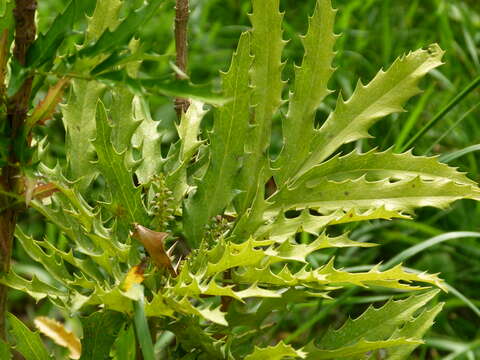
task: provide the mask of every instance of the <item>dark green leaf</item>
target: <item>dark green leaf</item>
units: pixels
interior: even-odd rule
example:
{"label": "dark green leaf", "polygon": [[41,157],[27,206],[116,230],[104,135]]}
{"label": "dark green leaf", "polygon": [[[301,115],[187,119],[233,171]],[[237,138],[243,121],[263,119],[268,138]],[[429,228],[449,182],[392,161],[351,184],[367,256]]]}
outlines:
{"label": "dark green leaf", "polygon": [[111,348],[126,319],[124,315],[120,313],[112,311],[100,311],[94,313],[88,317],[81,318],[83,328],[82,353],[81,360],[99,360],[108,359]]}
{"label": "dark green leaf", "polygon": [[16,350],[22,354],[26,360],[47,360],[51,359],[38,333],[33,332],[11,313],[8,313],[7,315],[11,328],[11,332],[15,338],[16,342]]}

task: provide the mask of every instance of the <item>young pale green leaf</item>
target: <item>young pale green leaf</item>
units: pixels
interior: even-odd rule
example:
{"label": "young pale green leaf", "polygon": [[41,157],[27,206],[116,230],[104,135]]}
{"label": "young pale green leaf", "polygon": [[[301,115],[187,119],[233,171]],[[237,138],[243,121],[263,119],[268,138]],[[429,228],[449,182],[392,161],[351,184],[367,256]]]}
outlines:
{"label": "young pale green leaf", "polygon": [[141,190],[134,185],[131,171],[127,169],[125,162],[125,153],[118,153],[115,149],[111,141],[112,128],[107,117],[107,113],[103,103],[99,102],[96,118],[96,138],[92,141],[98,158],[97,165],[108,184],[111,195],[111,202],[110,207],[113,213],[119,218],[131,224],[135,222],[142,223],[146,223],[146,211],[142,201]]}
{"label": "young pale green leaf", "polygon": [[[412,320],[415,313],[433,299],[438,294],[439,290],[433,290],[422,294],[409,297],[403,300],[396,301],[392,300],[388,301],[385,305],[377,309],[371,306],[361,316],[354,320],[348,320],[339,330],[329,329],[319,342],[321,349],[336,349],[341,347],[353,345],[363,340],[370,341],[376,341],[388,339],[399,329]],[[408,332],[404,334],[400,333],[399,336],[410,336],[414,337],[415,333]],[[311,352],[310,347],[306,350]]]}
{"label": "young pale green leaf", "polygon": [[265,250],[265,254],[270,256],[269,262],[270,264],[282,261],[290,261],[307,262],[306,259],[310,254],[318,250],[329,248],[358,247],[369,247],[376,246],[376,244],[364,242],[353,241],[348,238],[347,234],[343,234],[337,237],[330,237],[323,233],[315,240],[308,244],[299,244],[288,241],[284,241],[278,246],[271,246]]}
{"label": "young pale green leaf", "polygon": [[314,135],[314,120],[316,110],[327,95],[331,92],[328,88],[328,82],[334,70],[331,65],[335,54],[333,50],[336,38],[334,31],[335,12],[332,8],[330,0],[317,0],[314,14],[309,20],[308,32],[302,39],[304,54],[301,65],[295,67],[295,81],[293,90],[290,94],[288,111],[283,123],[283,132],[284,144],[280,155],[273,164],[276,183],[281,186],[290,178],[306,159],[309,154],[310,145]]}
{"label": "young pale green leaf", "polygon": [[410,283],[414,282],[427,283],[443,288],[445,287],[440,279],[434,275],[424,274],[417,274],[406,272],[400,265],[386,271],[380,272],[377,267],[366,273],[351,273],[333,268],[333,260],[326,265],[316,270],[308,270],[305,268],[293,273],[285,265],[280,272],[273,272],[269,265],[261,267],[257,265],[256,267],[251,266],[240,269],[233,273],[232,277],[235,282],[243,284],[254,283],[267,284],[284,287],[285,286],[291,287],[300,285],[314,289],[328,290],[335,286],[341,286],[350,285],[366,287],[375,286],[403,290],[418,290],[423,288]]}
{"label": "young pale green leaf", "polygon": [[15,236],[19,241],[24,249],[29,255],[32,259],[42,264],[49,273],[53,277],[57,280],[62,283],[68,283],[73,281],[73,276],[68,272],[66,267],[62,259],[58,261],[54,254],[49,254],[45,253],[41,247],[37,243],[33,238],[27,235],[22,231],[20,227],[16,227]]}
{"label": "young pale green leaf", "polygon": [[[249,71],[252,60],[250,53],[250,33],[244,33],[241,37],[229,71],[222,76],[224,93],[228,97],[233,97],[233,101],[219,108],[215,113],[213,130],[210,141],[210,155],[208,168],[203,178],[197,182],[196,192],[189,198],[185,205],[184,220],[184,226],[189,242],[196,247],[203,237],[204,229],[210,218],[222,212],[235,196],[234,181],[240,165],[240,159],[244,154],[244,144],[249,122],[249,106],[250,98]],[[184,144],[189,145],[188,139],[184,139]]]}
{"label": "young pale green leaf", "polygon": [[15,349],[22,354],[23,357],[27,360],[48,360],[52,359],[48,353],[38,333],[33,332],[16,317],[12,314],[8,312],[7,317],[11,328],[11,332],[14,337],[16,341],[16,345]]}
{"label": "young pale green leaf", "polygon": [[60,289],[57,287],[52,286],[40,280],[34,275],[32,277],[30,281],[22,277],[17,274],[11,269],[10,272],[4,276],[0,277],[0,283],[8,286],[17,290],[27,293],[37,301],[37,302],[46,297],[48,297],[53,300],[58,299],[66,304],[68,293],[65,289]]}
{"label": "young pale green leaf", "polygon": [[233,288],[235,287],[228,285],[219,285],[215,279],[213,279],[202,282],[202,275],[194,275],[183,270],[179,278],[174,287],[171,288],[176,295],[182,296],[199,297],[208,295],[211,296],[227,296],[243,302],[243,299],[254,297],[264,297],[262,298],[281,297],[277,292],[271,290],[267,290],[259,287],[255,284],[246,289],[238,291]]}
{"label": "young pale green leaf", "polygon": [[143,161],[138,166],[135,171],[138,179],[141,184],[145,184],[149,182],[153,176],[159,173],[165,160],[162,155],[161,150],[162,136],[158,129],[158,122],[152,119],[148,105],[144,97],[133,97],[133,116],[134,122],[141,121],[135,133],[133,134],[132,141],[134,147],[141,149]]}
{"label": "young pale green leaf", "polygon": [[277,216],[274,221],[270,221],[259,227],[255,234],[255,238],[268,238],[278,242],[282,242],[299,232],[307,232],[311,234],[318,235],[323,229],[329,225],[340,224],[359,221],[364,221],[378,219],[382,219],[389,220],[395,218],[409,219],[410,217],[402,214],[397,211],[388,211],[382,205],[381,207],[361,212],[355,209],[347,211],[336,211],[328,215],[314,215],[308,209],[302,210],[298,217],[288,218],[281,214]]}
{"label": "young pale green leaf", "polygon": [[236,206],[238,212],[243,213],[251,204],[257,192],[258,186],[267,180],[264,171],[267,167],[267,160],[266,153],[270,143],[272,119],[282,101],[281,95],[284,84],[282,80],[282,53],[285,43],[282,37],[282,25],[283,15],[279,10],[279,0],[252,0],[253,11],[250,17],[252,25],[252,40],[251,51],[254,57],[251,73],[253,90],[252,103],[254,107],[253,125],[246,139],[245,149],[247,153],[245,157],[243,166],[238,178],[238,187],[243,193],[239,194]]}
{"label": "young pale green leaf", "polygon": [[[396,330],[392,337],[405,337],[422,339],[424,335],[430,328],[433,324],[436,317],[442,310],[444,303],[439,303],[432,308],[425,310],[419,315],[406,323],[403,327]],[[407,345],[396,348],[388,349],[388,360],[403,360],[408,359],[413,350],[418,346],[416,345]]]}
{"label": "young pale green leaf", "polygon": [[390,114],[403,111],[402,105],[410,98],[420,92],[417,86],[420,79],[431,70],[442,64],[441,60],[443,52],[435,43],[425,50],[421,49],[399,58],[394,63],[386,72],[380,71],[367,86],[359,82],[351,98],[346,101],[339,97],[336,108],[315,135],[310,150],[311,155],[296,176],[297,178],[312,167],[320,163],[332,154],[343,144],[351,142],[361,138],[369,137],[368,129],[377,120]]}
{"label": "young pale green leaf", "polygon": [[217,246],[208,252],[206,256],[209,261],[206,271],[205,276],[210,276],[238,266],[251,266],[260,263],[265,256],[264,252],[260,249],[255,249],[256,242],[251,238],[241,244],[237,244],[227,241],[220,241]]}
{"label": "young pale green leaf", "polygon": [[[198,138],[200,131],[200,125],[203,118],[207,111],[203,109],[205,105],[201,102],[192,100],[186,113],[182,113],[182,115],[179,126],[177,126],[177,131],[181,140],[180,158],[183,163],[189,161],[202,143]],[[214,122],[214,129],[221,120]],[[212,148],[213,146],[213,139],[212,141]],[[228,105],[223,106],[227,107]]]}
{"label": "young pale green leaf", "polygon": [[63,121],[66,133],[66,154],[69,167],[68,176],[75,181],[79,179],[79,186],[82,191],[86,189],[98,172],[91,164],[93,157],[93,148],[89,140],[93,139],[95,135],[95,115],[98,100],[105,88],[103,84],[95,81],[77,80],[73,80],[71,84],[71,92],[66,104],[62,107]]}
{"label": "young pale green leaf", "polygon": [[474,181],[465,176],[465,173],[459,172],[455,169],[439,162],[437,157],[414,156],[410,151],[402,154],[395,154],[392,148],[383,152],[379,152],[374,149],[366,153],[358,153],[354,151],[344,156],[336,156],[329,160],[312,168],[298,179],[297,182],[303,182],[309,187],[313,187],[325,180],[329,180],[339,182],[347,180],[354,180],[364,176],[367,181],[376,181],[385,179],[400,180],[408,180],[417,177],[425,181],[453,181],[458,184],[477,185]]}
{"label": "young pale green leaf", "polygon": [[408,180],[392,182],[386,179],[380,181],[370,182],[363,177],[353,180],[346,180],[342,182],[337,182],[325,180],[312,184],[303,182],[292,188],[285,188],[270,198],[269,212],[276,214],[283,209],[296,209],[313,208],[322,213],[331,211],[356,209],[363,210],[382,207],[390,211],[412,212],[415,208],[429,206],[440,208],[444,208],[452,202],[464,198],[480,200],[480,190],[475,186],[455,183],[454,181],[443,180],[425,181],[418,176]]}
{"label": "young pale green leaf", "polygon": [[189,188],[187,180],[187,168],[191,163],[192,157],[196,154],[203,142],[199,140],[200,126],[203,116],[207,113],[204,109],[204,105],[201,101],[192,100],[186,113],[182,113],[180,124],[176,129],[181,140],[171,147],[168,155],[163,164],[163,170],[167,175],[165,181],[166,185],[172,191],[175,202],[180,203]]}
{"label": "young pale green leaf", "polygon": [[276,346],[270,346],[262,348],[258,347],[255,347],[253,352],[245,357],[244,360],[262,360],[266,359],[275,360],[282,360],[286,358],[294,358],[298,359],[299,358],[303,359],[306,357],[306,353],[300,350],[296,350],[290,345],[288,345],[280,341]]}
{"label": "young pale green leaf", "polygon": [[88,18],[88,25],[85,37],[85,44],[89,44],[93,40],[98,40],[103,33],[108,30],[113,31],[119,22],[119,12],[122,5],[122,0],[97,0],[96,3],[95,9],[92,16]]}
{"label": "young pale green leaf", "polygon": [[307,347],[306,348],[308,354],[306,358],[310,360],[325,359],[345,359],[353,360],[363,358],[374,351],[388,349],[393,347],[406,346],[417,346],[423,343],[422,341],[414,339],[402,338],[393,339],[370,341],[363,339],[352,345],[344,346],[342,347],[338,346],[334,349],[329,350],[319,349],[313,349],[313,346]]}
{"label": "young pale green leaf", "polygon": [[112,90],[112,96],[113,100],[110,112],[113,127],[112,129],[111,140],[117,153],[122,153],[130,149],[133,135],[141,124],[146,120],[144,116],[136,110],[140,107],[140,100],[126,87],[119,86]]}
{"label": "young pale green leaf", "polygon": [[102,310],[104,311],[98,311],[87,317],[81,318],[83,329],[82,349],[81,360],[88,360],[107,359],[109,356],[110,350],[117,336],[126,320],[125,316],[119,312]]}

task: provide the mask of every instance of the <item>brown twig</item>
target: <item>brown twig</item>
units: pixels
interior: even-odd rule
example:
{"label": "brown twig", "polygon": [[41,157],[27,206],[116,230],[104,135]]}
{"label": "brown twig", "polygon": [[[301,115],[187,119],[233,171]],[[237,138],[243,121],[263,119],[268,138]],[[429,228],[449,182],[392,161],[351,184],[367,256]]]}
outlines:
{"label": "brown twig", "polygon": [[[37,6],[36,0],[16,0],[16,6],[13,12],[15,20],[15,46],[13,52],[13,56],[21,65],[25,65],[27,50],[35,38],[36,31],[35,20],[35,13]],[[5,209],[0,214],[0,272],[5,273],[9,271],[12,250],[13,238],[18,212],[18,207],[14,206],[10,206],[13,201],[11,197],[5,196],[0,196],[0,208]],[[17,93],[7,100],[7,123],[9,136],[13,143],[17,136],[19,130],[26,118],[30,97],[33,78],[26,79]],[[12,145],[10,143],[8,151],[8,164],[2,169],[0,177],[0,190],[12,193],[19,193],[19,170],[17,166],[12,165],[18,162]],[[8,289],[5,285],[0,285],[0,338],[6,339],[5,315],[7,310],[7,295]]]}
{"label": "brown twig", "polygon": [[[187,39],[188,31],[189,7],[189,0],[176,0],[175,32],[176,56],[176,65],[185,75],[187,71],[188,43]],[[189,103],[188,99],[180,98],[175,98],[175,107],[178,118],[188,109]],[[177,74],[177,78],[181,79],[185,77],[183,74]]]}

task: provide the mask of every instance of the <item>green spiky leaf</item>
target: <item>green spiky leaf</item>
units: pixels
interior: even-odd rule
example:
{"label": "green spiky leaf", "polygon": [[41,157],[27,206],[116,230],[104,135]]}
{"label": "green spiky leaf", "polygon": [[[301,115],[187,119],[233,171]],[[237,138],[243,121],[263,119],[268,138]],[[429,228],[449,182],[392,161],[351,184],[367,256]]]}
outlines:
{"label": "green spiky leaf", "polygon": [[8,312],[7,317],[11,327],[11,332],[14,337],[16,341],[16,345],[15,349],[23,355],[26,360],[48,360],[53,359],[48,353],[38,333],[33,332],[16,317],[12,314]]}

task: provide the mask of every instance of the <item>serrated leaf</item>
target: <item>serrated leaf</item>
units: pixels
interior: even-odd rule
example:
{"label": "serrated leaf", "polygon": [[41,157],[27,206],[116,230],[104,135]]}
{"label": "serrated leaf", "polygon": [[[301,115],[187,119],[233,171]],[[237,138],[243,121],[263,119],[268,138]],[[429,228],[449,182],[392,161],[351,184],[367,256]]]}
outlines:
{"label": "serrated leaf", "polygon": [[99,102],[96,117],[96,133],[95,140],[92,141],[98,158],[97,165],[108,184],[111,196],[111,203],[109,206],[111,210],[118,218],[131,224],[135,222],[142,223],[146,223],[146,211],[143,204],[141,194],[141,189],[135,186],[133,182],[132,172],[127,169],[125,162],[125,152],[119,153],[116,151],[111,141],[112,128],[107,117],[107,113],[103,103]]}
{"label": "serrated leaf", "polygon": [[268,238],[281,243],[298,232],[304,231],[316,235],[323,229],[329,225],[340,224],[359,221],[364,221],[376,219],[382,219],[389,220],[395,218],[409,219],[410,217],[397,211],[389,211],[382,206],[370,210],[360,211],[356,209],[351,209],[347,211],[338,210],[328,215],[315,215],[311,213],[309,209],[301,211],[300,215],[292,218],[288,218],[281,214],[277,216],[274,221],[269,222],[259,227],[255,233],[255,237],[262,238]]}
{"label": "serrated leaf", "polygon": [[73,281],[73,276],[68,272],[66,267],[62,260],[58,261],[53,254],[46,254],[43,250],[32,237],[28,236],[22,231],[20,227],[16,227],[15,236],[20,242],[25,250],[32,259],[42,264],[45,268],[56,280],[66,284]]}
{"label": "serrated leaf", "polygon": [[136,121],[141,121],[136,131],[133,135],[132,140],[133,146],[136,148],[140,148],[142,153],[142,159],[148,159],[148,161],[142,161],[138,166],[135,171],[138,179],[141,184],[145,184],[149,182],[155,174],[159,173],[165,161],[161,153],[162,135],[158,130],[158,122],[153,120],[151,116],[148,104],[143,97],[136,96],[133,100],[133,116]]}
{"label": "serrated leaf", "polygon": [[395,289],[404,290],[418,290],[423,288],[412,284],[412,282],[428,283],[439,287],[445,290],[445,285],[437,276],[424,273],[418,274],[407,272],[399,265],[389,270],[382,272],[378,270],[378,266],[367,272],[361,273],[353,273],[340,270],[334,268],[332,259],[329,263],[315,270],[309,270],[305,267],[296,272],[291,272],[286,264],[279,272],[274,273],[269,265],[245,267],[233,273],[233,278],[235,282],[242,283],[250,283],[257,282],[263,284],[268,284],[278,286],[295,286],[300,285],[315,289],[328,290],[334,286],[340,286],[351,285],[367,287],[372,286],[378,286]]}
{"label": "serrated leaf", "polygon": [[362,177],[355,180],[346,180],[342,182],[337,182],[325,180],[317,182],[312,186],[307,183],[301,183],[292,188],[285,188],[271,197],[269,211],[276,213],[283,209],[295,209],[312,208],[322,213],[338,210],[347,210],[352,209],[367,210],[373,208],[383,207],[389,211],[400,211],[411,213],[415,208],[429,206],[440,208],[444,208],[452,202],[463,198],[480,199],[480,191],[476,186],[459,184],[452,181],[439,180],[425,181],[418,177],[403,181],[391,182],[387,179],[371,182]]}
{"label": "serrated leaf", "polygon": [[98,311],[87,317],[81,318],[83,329],[82,349],[81,360],[90,360],[107,359],[111,348],[126,319],[123,314],[113,311]]}
{"label": "serrated leaf", "polygon": [[220,325],[225,326],[229,326],[225,318],[225,313],[221,312],[220,307],[215,308],[211,308],[207,306],[201,304],[197,306],[192,305],[188,299],[185,297],[178,301],[173,299],[167,299],[169,306],[179,313],[194,315],[199,316],[207,320]]}
{"label": "serrated leaf", "polygon": [[329,160],[312,168],[298,179],[298,182],[304,182],[309,187],[314,187],[316,183],[322,182],[322,180],[327,180],[339,182],[347,180],[354,180],[364,176],[367,181],[376,181],[385,179],[398,180],[408,180],[417,177],[425,181],[453,181],[458,184],[475,185],[476,183],[454,168],[448,166],[439,162],[437,157],[415,156],[409,151],[405,153],[399,154],[394,153],[392,148],[391,148],[380,153],[374,149],[365,153],[358,153],[355,151],[343,156],[336,156]]}
{"label": "serrated leaf", "polygon": [[306,353],[300,350],[296,350],[290,345],[285,344],[281,341],[274,346],[270,346],[262,348],[256,346],[253,352],[245,357],[244,360],[263,360],[267,358],[271,360],[281,360],[287,358],[300,358],[304,359],[306,357]]}
{"label": "serrated leaf", "polygon": [[185,204],[185,228],[189,242],[195,247],[199,244],[203,236],[205,226],[212,217],[221,213],[231,201],[235,195],[234,186],[235,177],[240,166],[240,159],[244,154],[244,144],[249,122],[249,106],[250,98],[249,71],[252,59],[249,53],[250,47],[250,37],[249,33],[243,33],[240,39],[237,50],[233,58],[229,71],[222,76],[224,93],[226,97],[231,97],[235,100],[219,108],[215,113],[213,129],[210,140],[210,151],[208,168],[203,178],[197,182],[197,189],[193,196]]}
{"label": "serrated leaf", "polygon": [[331,93],[327,85],[334,70],[332,64],[335,53],[333,48],[337,37],[334,33],[335,11],[328,0],[317,0],[313,16],[309,20],[309,25],[307,33],[302,39],[304,54],[301,66],[295,66],[295,82],[289,98],[289,108],[283,123],[283,147],[278,159],[273,164],[276,181],[280,186],[290,178],[308,156],[311,142],[314,136],[314,125],[315,113],[325,97]]}
{"label": "serrated leaf", "polygon": [[91,164],[93,157],[93,148],[89,140],[93,139],[95,135],[95,118],[97,102],[105,87],[103,84],[95,81],[77,80],[72,80],[71,92],[66,105],[62,107],[63,121],[66,132],[66,153],[69,170],[68,176],[74,180],[80,179],[79,184],[80,189],[84,191],[96,175],[98,171]]}
{"label": "serrated leaf", "polygon": [[52,299],[59,299],[64,302],[67,298],[68,294],[65,290],[54,287],[40,280],[34,275],[33,275],[31,280],[28,280],[22,277],[17,274],[11,269],[10,272],[0,278],[0,283],[1,283],[10,287],[27,293],[37,301],[37,302],[47,296]]}
{"label": "serrated leaf", "polygon": [[259,183],[263,184],[266,180],[266,174],[262,169],[266,170],[267,162],[266,153],[270,143],[272,120],[282,101],[281,96],[284,84],[282,80],[282,53],[285,43],[282,37],[282,25],[283,15],[279,10],[279,0],[252,0],[252,6],[253,10],[250,18],[252,25],[252,54],[254,58],[251,73],[253,90],[252,103],[254,111],[251,130],[247,135],[245,146],[246,154],[244,163],[238,179],[238,188],[243,192],[238,197],[236,204],[237,211],[242,214],[250,205],[256,195]]}
{"label": "serrated leaf", "polygon": [[65,328],[64,325],[53,319],[43,316],[35,317],[34,321],[35,325],[39,331],[51,339],[57,344],[63,347],[66,347],[70,352],[69,357],[72,359],[79,359],[81,352],[81,345],[80,341],[76,335]]}
{"label": "serrated leaf", "polygon": [[16,341],[16,345],[15,349],[23,355],[26,360],[48,360],[52,359],[49,355],[38,333],[34,333],[17,318],[11,313],[7,313],[7,317],[11,328],[11,332],[14,337]]}
{"label": "serrated leaf", "polygon": [[[409,297],[403,300],[389,300],[385,305],[380,308],[369,307],[361,316],[354,320],[349,320],[338,330],[329,329],[319,342],[322,349],[334,349],[345,346],[349,346],[363,340],[370,341],[375,341],[387,339],[398,329],[411,320],[416,311],[423,307],[437,295],[440,290],[434,290],[418,295]],[[310,352],[310,347],[306,350]]]}
{"label": "serrated leaf", "polygon": [[92,17],[88,18],[88,25],[85,37],[85,44],[89,44],[93,40],[98,39],[106,30],[112,31],[118,25],[119,21],[118,17],[120,9],[122,5],[122,0],[97,0],[95,8]]}
{"label": "serrated leaf", "polygon": [[369,247],[376,246],[376,244],[370,243],[353,241],[349,239],[347,234],[343,234],[337,237],[330,237],[323,233],[315,240],[308,244],[299,244],[288,241],[283,242],[278,246],[271,246],[265,250],[265,255],[270,255],[269,264],[281,261],[289,261],[306,262],[306,258],[312,253],[318,250],[328,248],[357,247]]}
{"label": "serrated leaf", "polygon": [[[166,185],[172,191],[175,202],[179,203],[186,193],[189,186],[187,182],[187,168],[191,163],[192,158],[197,152],[200,146],[203,142],[199,140],[200,126],[202,120],[206,112],[204,105],[201,101],[192,100],[186,113],[182,113],[180,124],[176,129],[181,140],[171,147],[164,165],[163,171],[167,174],[166,179]],[[156,158],[161,160],[161,153],[160,156]]]}
{"label": "serrated leaf", "polygon": [[[405,271],[401,264],[397,265],[390,269],[383,271],[379,271],[379,264],[367,272],[359,273],[352,273],[335,269],[333,263],[335,259],[331,259],[327,264],[320,268],[313,271],[314,275],[320,283],[325,281],[329,284],[348,283],[359,286],[368,286],[370,285],[409,290],[410,289],[418,289],[420,288],[409,284],[413,282],[429,283],[447,291],[445,284],[435,275],[424,273],[413,273]],[[321,277],[325,277],[324,281]]]}
{"label": "serrated leaf", "polygon": [[117,153],[122,153],[130,149],[133,135],[137,130],[141,123],[145,121],[145,117],[138,110],[140,100],[136,98],[134,94],[126,87],[119,86],[112,90],[112,95],[113,99],[110,114],[112,121],[113,128],[112,129],[111,140]]}
{"label": "serrated leaf", "polygon": [[210,276],[238,266],[247,266],[257,264],[265,257],[263,250],[255,249],[255,242],[252,238],[241,244],[236,244],[229,242],[225,242],[221,243],[207,254],[207,258],[209,259],[205,275]]}
{"label": "serrated leaf", "polygon": [[397,59],[386,72],[380,71],[368,85],[364,85],[359,82],[352,96],[346,102],[340,95],[335,109],[316,134],[310,148],[310,156],[296,176],[297,178],[312,167],[320,163],[332,154],[343,144],[351,142],[361,138],[369,137],[368,129],[377,120],[390,114],[403,111],[402,105],[411,97],[419,93],[417,84],[421,78],[431,70],[442,64],[441,60],[443,52],[438,45],[434,44],[425,50],[421,49],[410,53]]}
{"label": "serrated leaf", "polygon": [[71,0],[63,13],[58,15],[48,30],[46,34],[40,34],[28,49],[26,66],[33,68],[37,68],[48,61],[52,62],[60,45],[67,36],[72,31],[74,23],[84,15],[89,7],[89,2],[82,0]]}
{"label": "serrated leaf", "polygon": [[370,341],[363,339],[352,345],[342,347],[338,347],[335,349],[329,350],[313,349],[310,347],[305,347],[309,355],[305,358],[310,360],[325,359],[359,359],[361,355],[364,355],[379,349],[387,349],[391,347],[406,346],[417,346],[423,343],[422,341],[413,339],[403,338],[395,338],[386,340]]}
{"label": "serrated leaf", "polygon": [[[112,31],[104,31],[97,41],[93,44],[82,49],[78,54],[80,57],[92,57],[101,53],[106,53],[114,49],[117,49],[129,43],[130,40],[142,25],[148,21],[153,17],[160,6],[163,5],[164,1],[150,1],[142,7],[129,13],[127,17]],[[102,24],[103,29],[106,29],[105,24]],[[98,32],[94,35],[98,36]],[[112,24],[108,24],[110,27]]]}
{"label": "serrated leaf", "polygon": [[[392,337],[405,337],[421,339],[433,324],[436,317],[442,310],[444,303],[439,303],[430,309],[424,310],[421,314],[407,322],[403,327],[396,330]],[[397,348],[393,348],[388,351],[388,360],[401,360],[408,359],[410,355],[417,346],[415,345],[411,345],[409,346],[402,346]]]}

